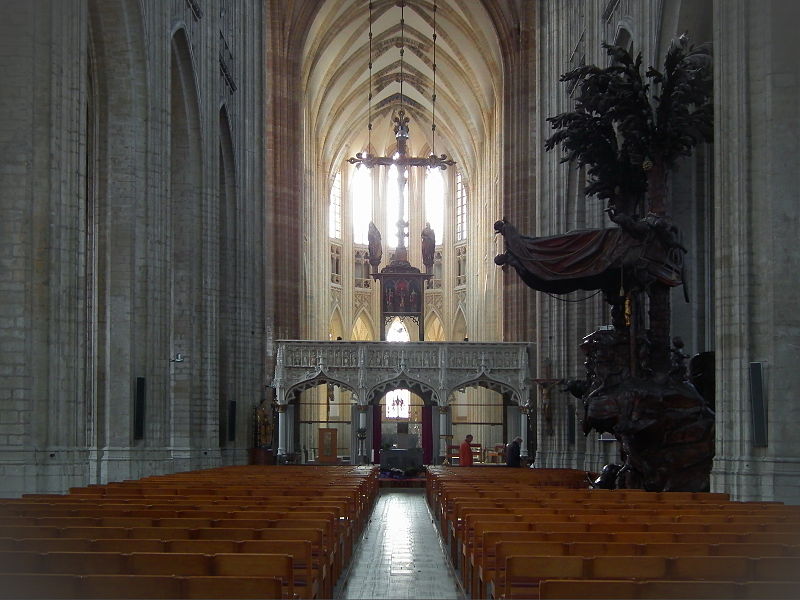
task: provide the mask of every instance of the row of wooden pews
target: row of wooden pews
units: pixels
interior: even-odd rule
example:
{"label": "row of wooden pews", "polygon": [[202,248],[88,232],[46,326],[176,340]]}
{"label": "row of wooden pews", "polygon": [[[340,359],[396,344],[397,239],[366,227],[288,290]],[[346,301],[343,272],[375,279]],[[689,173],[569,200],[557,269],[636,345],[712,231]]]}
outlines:
{"label": "row of wooden pews", "polygon": [[800,507],[768,502],[733,502],[727,494],[586,489],[584,472],[555,469],[501,469],[436,467],[428,470],[426,491],[428,501],[465,590],[472,598],[783,598],[796,597],[800,576]]}
{"label": "row of wooden pews", "polygon": [[19,499],[0,499],[0,598],[308,598],[331,598],[335,584],[352,557],[353,545],[366,523],[378,492],[378,468],[350,466],[231,466],[72,489],[68,494],[32,494]]}

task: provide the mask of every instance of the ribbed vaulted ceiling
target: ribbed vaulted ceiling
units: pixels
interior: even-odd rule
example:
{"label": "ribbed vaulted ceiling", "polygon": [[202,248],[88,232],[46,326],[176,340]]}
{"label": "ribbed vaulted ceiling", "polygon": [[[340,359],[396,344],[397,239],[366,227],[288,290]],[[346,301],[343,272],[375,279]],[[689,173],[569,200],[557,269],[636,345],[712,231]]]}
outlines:
{"label": "ribbed vaulted ceiling", "polygon": [[[380,155],[395,144],[391,119],[402,106],[411,120],[410,150],[416,155],[430,151],[433,83],[433,0],[405,0],[403,28],[398,0],[374,0],[372,14],[372,101],[368,102],[370,45],[369,40],[369,2],[365,0],[327,0],[320,9],[307,38],[302,71],[307,130],[319,151],[320,166],[330,173],[340,161],[367,147],[370,106],[372,115],[372,146]],[[436,0],[436,92],[435,115],[436,129],[435,152],[449,154],[468,168],[475,164],[489,129],[496,126],[495,116],[501,92],[501,66],[499,48],[493,26],[479,0]],[[399,83],[401,38],[404,40],[402,104]]]}

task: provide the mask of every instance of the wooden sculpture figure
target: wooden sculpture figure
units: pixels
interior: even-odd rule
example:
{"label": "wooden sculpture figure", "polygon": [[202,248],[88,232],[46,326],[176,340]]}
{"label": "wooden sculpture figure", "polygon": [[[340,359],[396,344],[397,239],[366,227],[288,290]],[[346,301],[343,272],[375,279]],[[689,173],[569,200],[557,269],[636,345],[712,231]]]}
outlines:
{"label": "wooden sculpture figure", "polygon": [[382,258],[382,237],[380,232],[374,223],[371,220],[368,227],[368,236],[369,262],[372,267],[373,272],[377,272],[377,269],[381,262]]}

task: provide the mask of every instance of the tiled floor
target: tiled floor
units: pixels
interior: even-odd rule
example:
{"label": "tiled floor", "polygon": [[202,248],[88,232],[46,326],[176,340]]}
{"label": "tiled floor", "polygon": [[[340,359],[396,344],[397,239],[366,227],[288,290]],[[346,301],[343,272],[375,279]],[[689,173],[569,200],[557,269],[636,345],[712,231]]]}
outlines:
{"label": "tiled floor", "polygon": [[337,599],[463,599],[464,595],[443,552],[440,539],[425,500],[424,489],[385,489],[381,493],[359,545],[354,554],[349,573],[334,593]]}

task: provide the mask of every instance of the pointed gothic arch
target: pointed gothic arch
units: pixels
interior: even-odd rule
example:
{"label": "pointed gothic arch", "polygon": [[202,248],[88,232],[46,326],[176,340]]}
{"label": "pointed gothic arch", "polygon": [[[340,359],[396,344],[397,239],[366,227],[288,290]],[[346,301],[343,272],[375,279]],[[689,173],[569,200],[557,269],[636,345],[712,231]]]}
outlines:
{"label": "pointed gothic arch", "polygon": [[463,308],[459,306],[454,319],[452,333],[452,339],[455,341],[459,341],[467,339],[467,326]]}
{"label": "pointed gothic arch", "polygon": [[[136,182],[140,181],[138,174],[146,171],[145,153],[140,150],[147,146],[146,130],[140,125],[147,120],[144,22],[140,4],[134,0],[112,3],[90,0],[88,10],[89,17],[87,131],[87,178],[85,212],[85,263],[86,381],[91,383],[85,389],[87,433],[90,447],[125,446],[164,442],[159,424],[167,409],[163,394],[164,374],[160,364],[157,369],[152,357],[165,351],[164,339],[143,339],[141,330],[133,325],[144,315],[134,299],[146,296],[146,280],[159,274],[149,272],[139,276],[130,273],[134,257],[147,251],[143,201],[147,194]],[[135,383],[140,376],[148,392],[147,421],[135,428],[133,399]],[[102,466],[102,452],[97,452],[98,462],[90,464],[90,478],[97,483],[109,475]],[[127,385],[112,385],[113,382],[131,382]],[[129,288],[130,294],[114,293]]]}
{"label": "pointed gothic arch", "polygon": [[367,310],[361,309],[356,316],[351,332],[350,340],[355,341],[372,341],[376,339],[375,332],[376,330],[373,322]]}
{"label": "pointed gothic arch", "polygon": [[344,330],[340,307],[336,306],[333,310],[329,323],[329,337],[331,340],[344,339]]}
{"label": "pointed gothic arch", "polygon": [[428,315],[425,318],[425,340],[432,342],[442,342],[446,341],[446,335],[444,327],[444,323],[438,312],[435,310],[430,310]]}
{"label": "pointed gothic arch", "polygon": [[218,229],[220,297],[218,305],[218,370],[219,446],[224,447],[237,441],[237,423],[246,423],[245,403],[237,403],[237,399],[243,396],[241,381],[235,377],[235,366],[243,359],[241,347],[236,341],[240,336],[242,328],[238,318],[237,303],[243,292],[239,257],[236,250],[239,246],[236,240],[239,229],[237,222],[241,213],[238,207],[236,164],[232,134],[227,108],[223,103],[219,112],[219,147],[218,202],[219,222]]}
{"label": "pointed gothic arch", "polygon": [[202,389],[202,333],[203,329],[202,256],[198,249],[203,247],[203,233],[201,227],[203,222],[202,189],[203,170],[199,98],[191,49],[186,30],[180,27],[174,33],[171,40],[170,117],[170,226],[171,274],[171,341],[172,351],[191,358],[178,364],[173,363],[171,389],[171,444],[180,447],[190,447],[193,442],[192,431],[207,431],[211,424],[207,422]]}

